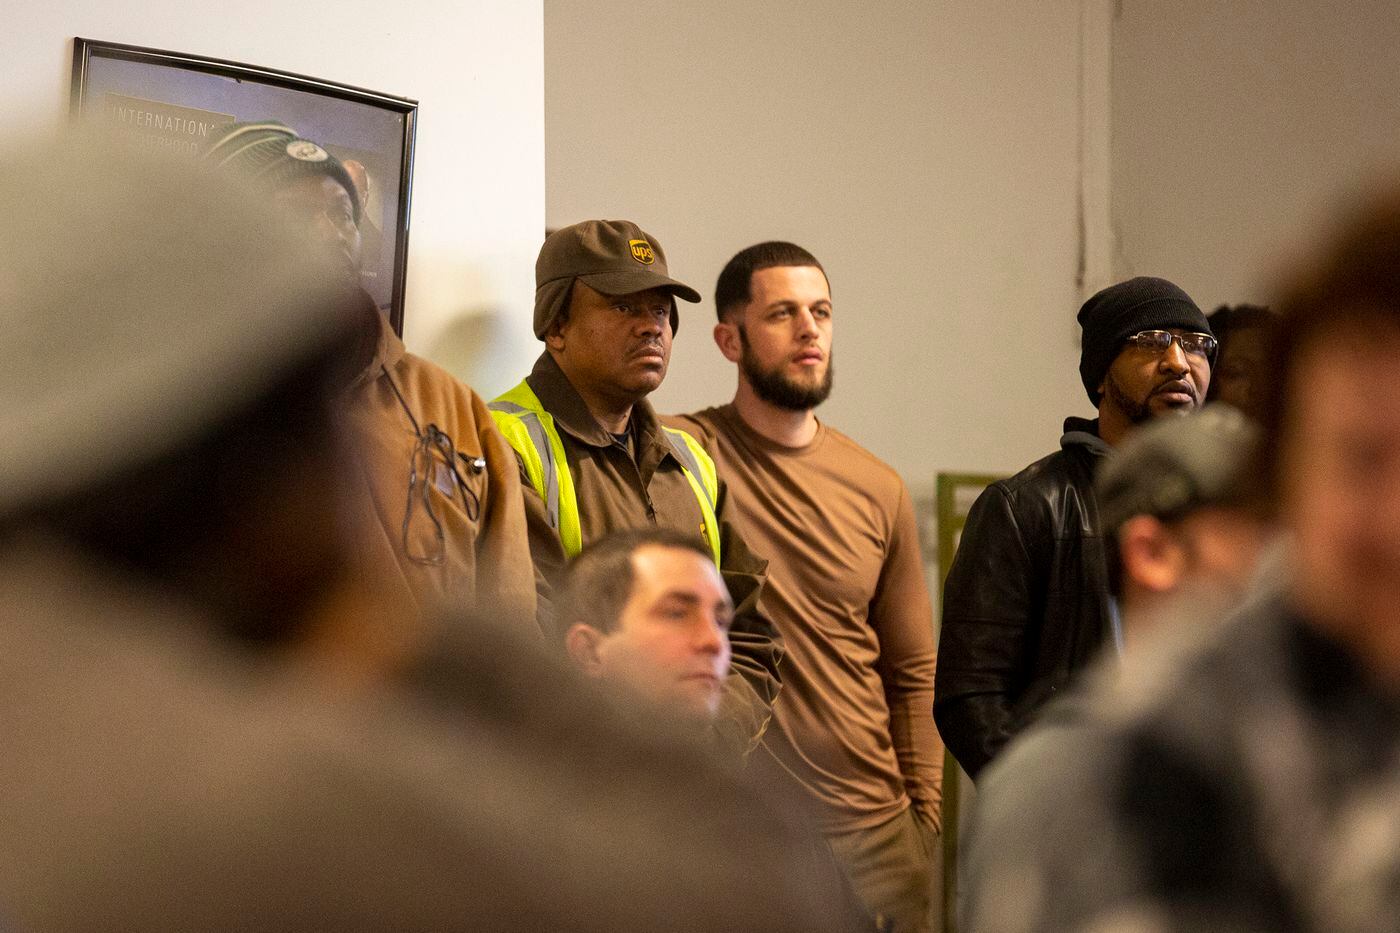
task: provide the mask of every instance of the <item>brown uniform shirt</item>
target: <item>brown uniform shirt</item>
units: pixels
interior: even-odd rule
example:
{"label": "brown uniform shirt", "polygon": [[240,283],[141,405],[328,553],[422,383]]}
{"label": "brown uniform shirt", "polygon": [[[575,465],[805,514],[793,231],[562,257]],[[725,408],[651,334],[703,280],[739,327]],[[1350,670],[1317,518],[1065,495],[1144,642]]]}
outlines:
{"label": "brown uniform shirt", "polygon": [[[543,353],[526,380],[557,426],[578,500],[582,542],[585,546],[610,532],[654,525],[691,533],[707,548],[700,505],[669,440],[649,403],[643,400],[632,407],[629,451],[599,424],[549,352]],[[720,525],[722,559],[720,569],[737,609],[730,631],[733,672],[727,681],[719,728],[727,743],[748,749],[766,728],[779,687],[778,664],[783,652],[774,627],[757,609],[767,563],[750,552],[733,526],[728,493],[722,479],[715,511]],[[549,522],[546,505],[528,481],[521,469],[532,553],[538,576],[542,628],[553,630],[553,597],[567,561],[561,540]]]}
{"label": "brown uniform shirt", "polygon": [[694,434],[705,445],[725,475],[740,532],[771,561],[760,608],[774,621],[786,645],[783,692],[763,744],[772,757],[754,758],[755,766],[770,765],[799,782],[819,805],[818,816],[829,833],[866,828],[891,818],[912,802],[931,825],[939,826],[943,749],[932,716],[936,656],[931,610],[910,496],[900,477],[888,466],[841,433],[822,424],[808,446],[788,449],[750,430],[731,405],[666,420]]}
{"label": "brown uniform shirt", "polygon": [[[379,323],[379,343],[371,361],[351,386],[346,401],[354,447],[353,465],[362,491],[355,499],[357,562],[370,590],[383,605],[385,618],[426,618],[443,609],[480,609],[485,618],[500,618],[515,626],[535,627],[535,590],[518,469],[514,453],[496,428],[482,398],[435,364],[407,352],[382,315],[374,314]],[[430,456],[420,441],[432,425],[449,440],[462,486],[446,467],[449,448],[439,442]],[[414,487],[410,496],[410,469],[414,469]]]}

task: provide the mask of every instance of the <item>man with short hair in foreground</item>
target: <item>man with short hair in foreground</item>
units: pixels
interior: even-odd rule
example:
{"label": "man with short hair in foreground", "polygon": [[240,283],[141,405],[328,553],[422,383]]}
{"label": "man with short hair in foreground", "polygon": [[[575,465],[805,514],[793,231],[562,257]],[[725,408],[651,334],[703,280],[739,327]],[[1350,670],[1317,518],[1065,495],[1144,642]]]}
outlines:
{"label": "man with short hair in foreground", "polygon": [[1400,422],[1400,196],[1360,214],[1277,306],[1282,313],[1261,408],[1262,446],[1250,478],[1259,504],[1276,518],[1290,545],[1283,567],[1219,626],[1177,627],[1197,634],[1160,651],[1125,654],[1123,673],[1094,695],[1087,720],[1035,788],[1058,787],[1053,801],[1028,797],[998,822],[1018,830],[1013,844],[993,846],[973,904],[972,929],[981,931],[1195,930],[1389,931],[1400,913]]}
{"label": "man with short hair in foreground", "polygon": [[669,529],[642,529],[614,533],[588,546],[570,564],[563,593],[560,618],[566,652],[585,674],[638,691],[660,705],[708,723],[716,714],[730,660],[728,632],[733,616],[733,603],[711,556],[690,537]]}
{"label": "man with short hair in foreground", "polygon": [[1122,615],[1125,646],[1146,636],[1162,614],[1171,615],[1181,599],[1193,595],[1229,600],[1240,595],[1254,576],[1256,563],[1269,537],[1267,525],[1248,504],[1244,469],[1257,443],[1257,429],[1238,409],[1216,402],[1192,417],[1157,421],[1141,429],[1107,457],[1095,480],[1112,592]]}

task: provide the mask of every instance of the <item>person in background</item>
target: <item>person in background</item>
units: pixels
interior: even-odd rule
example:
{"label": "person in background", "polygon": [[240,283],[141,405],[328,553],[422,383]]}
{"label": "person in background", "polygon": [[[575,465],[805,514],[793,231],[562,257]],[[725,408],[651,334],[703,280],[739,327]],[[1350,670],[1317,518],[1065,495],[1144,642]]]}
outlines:
{"label": "person in background", "polygon": [[382,275],[385,264],[382,254],[384,239],[381,223],[383,208],[381,187],[364,163],[356,159],[345,159],[342,163],[354,186],[356,199],[360,207],[358,227],[360,238],[360,282],[383,312],[390,308],[393,288],[392,277]]}
{"label": "person in background", "polygon": [[204,159],[215,167],[250,181],[293,220],[303,237],[326,252],[352,288],[344,310],[362,335],[354,351],[355,366],[344,394],[343,414],[355,435],[344,467],[363,489],[357,503],[366,518],[356,557],[368,590],[377,594],[383,625],[376,634],[388,654],[409,655],[424,643],[428,621],[447,609],[469,611],[479,603],[503,624],[524,628],[534,626],[534,588],[520,485],[513,455],[494,425],[481,397],[437,365],[409,352],[361,286],[360,194],[345,166],[324,148],[276,122],[230,124],[212,141]]}
{"label": "person in background", "polygon": [[[1099,929],[1365,931],[1392,930],[1400,907],[1400,542],[1400,395],[1393,391],[1400,368],[1400,197],[1397,192],[1356,214],[1285,291],[1260,408],[1261,444],[1247,475],[1256,504],[1277,522],[1289,545],[1278,572],[1266,574],[1241,607],[1216,624],[1177,625],[1173,642],[1125,656],[1123,672],[1092,697],[1087,719],[1036,788],[1058,787],[1053,800],[1024,801],[1029,815],[1016,846],[1001,846],[974,905],[974,929],[1008,933]],[[1190,604],[1182,610],[1198,624],[1209,611]]]}
{"label": "person in background", "polygon": [[560,619],[565,649],[575,664],[587,675],[637,690],[649,699],[707,724],[717,713],[731,657],[727,634],[733,618],[733,603],[710,553],[691,537],[671,529],[657,528],[615,532],[589,545],[570,564],[562,594]]}
{"label": "person in background", "polygon": [[1271,378],[1266,350],[1270,336],[1270,329],[1277,324],[1277,315],[1265,307],[1243,304],[1232,307],[1225,304],[1215,310],[1208,318],[1213,333],[1219,341],[1218,359],[1207,395],[1207,401],[1222,401],[1235,407],[1251,417],[1257,417],[1258,402],[1264,382]]}
{"label": "person in background", "polygon": [[556,230],[548,236],[537,259],[534,333],[546,346],[528,377],[491,403],[491,411],[516,456],[524,490],[531,549],[537,574],[543,628],[558,627],[554,599],[567,560],[609,532],[638,528],[669,527],[692,538],[712,555],[736,604],[730,635],[732,666],[717,726],[730,745],[751,750],[767,726],[780,685],[778,664],[783,652],[774,628],[757,607],[766,564],[751,554],[731,525],[734,506],[709,454],[686,432],[662,427],[646,397],[665,379],[678,318],[675,298],[698,302],[698,292],[670,277],[661,244],[630,221],[590,220]]}
{"label": "person in background", "polygon": [[769,557],[769,574],[760,607],[776,624],[786,647],[783,692],[753,769],[775,785],[791,787],[811,804],[825,836],[870,910],[896,931],[928,930],[940,818],[942,749],[931,715],[936,658],[929,600],[910,495],[893,469],[843,434],[818,420],[814,411],[832,391],[834,310],[827,274],[812,253],[790,242],[765,242],[743,249],[726,264],[716,283],[716,344],[738,372],[733,402],[667,421],[700,437],[726,476],[740,534]]}
{"label": "person in background", "polygon": [[1110,608],[1093,475],[1101,459],[1138,427],[1157,417],[1186,415],[1200,408],[1208,387],[1217,344],[1203,313],[1182,289],[1161,278],[1138,277],[1106,288],[1087,300],[1077,314],[1083,336],[1079,370],[1084,389],[1099,413],[1096,419],[1067,418],[1058,451],[986,489],[972,506],[945,585],[935,705],[939,733],[973,780],[1015,734],[1104,647],[1121,643],[1121,628]]}

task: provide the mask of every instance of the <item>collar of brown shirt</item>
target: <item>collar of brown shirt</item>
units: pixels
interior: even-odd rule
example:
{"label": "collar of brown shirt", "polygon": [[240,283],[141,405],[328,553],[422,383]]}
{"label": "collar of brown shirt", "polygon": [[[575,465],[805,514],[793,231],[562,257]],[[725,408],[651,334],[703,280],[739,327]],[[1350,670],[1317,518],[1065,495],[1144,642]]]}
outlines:
{"label": "collar of brown shirt", "polygon": [[[526,381],[561,431],[567,432],[575,441],[599,448],[615,448],[619,446],[614,438],[597,420],[551,354],[546,350],[537,360]],[[679,467],[681,462],[649,402],[643,399],[633,405],[629,425],[634,444],[635,462],[643,484],[648,486],[658,466],[667,457],[675,459]]]}

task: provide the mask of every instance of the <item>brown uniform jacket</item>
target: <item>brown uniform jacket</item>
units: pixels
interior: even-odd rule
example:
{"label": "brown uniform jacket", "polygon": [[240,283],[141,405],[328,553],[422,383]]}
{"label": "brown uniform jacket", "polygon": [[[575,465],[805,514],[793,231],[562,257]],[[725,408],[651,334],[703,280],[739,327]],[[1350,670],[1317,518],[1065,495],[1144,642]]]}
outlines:
{"label": "brown uniform jacket", "polygon": [[[644,399],[632,407],[632,455],[599,424],[549,352],[543,353],[526,380],[558,427],[579,507],[582,542],[585,546],[610,532],[654,525],[693,533],[700,544],[708,547],[702,531],[703,517],[694,492],[652,407]],[[722,574],[737,608],[730,634],[733,657],[719,727],[726,740],[745,749],[753,747],[766,728],[780,684],[778,669],[783,650],[775,628],[757,609],[767,565],[748,550],[729,519],[731,507],[722,478],[715,512],[720,524]],[[525,477],[522,484],[538,586],[542,627],[552,632],[554,612],[551,595],[559,585],[567,558],[557,531],[550,525],[545,503]]]}
{"label": "brown uniform jacket", "polygon": [[482,398],[437,365],[407,352],[382,315],[378,315],[379,343],[371,362],[352,383],[347,400],[356,471],[366,494],[355,501],[357,563],[388,617],[424,620],[442,609],[479,610],[484,617],[501,619],[512,625],[534,628],[535,591],[518,470],[512,450],[497,430]]}

